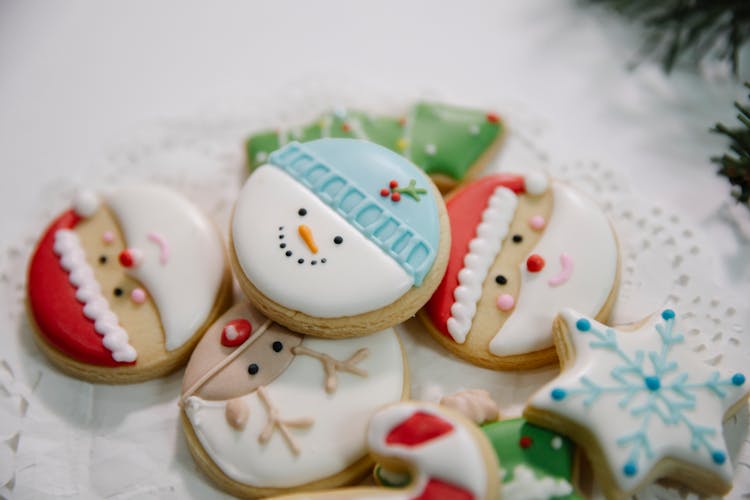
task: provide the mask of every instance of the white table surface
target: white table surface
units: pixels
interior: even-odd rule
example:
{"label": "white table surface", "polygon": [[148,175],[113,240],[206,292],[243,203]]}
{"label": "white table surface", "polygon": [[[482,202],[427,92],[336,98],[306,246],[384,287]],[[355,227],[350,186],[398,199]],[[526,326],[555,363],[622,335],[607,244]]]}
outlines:
{"label": "white table surface", "polygon": [[[727,182],[717,176],[709,158],[724,151],[725,139],[706,132],[715,121],[734,122],[733,100],[745,100],[747,92],[724,64],[705,64],[698,72],[681,69],[666,77],[656,62],[644,61],[633,71],[627,64],[636,59],[641,33],[618,17],[566,0],[421,2],[383,1],[252,2],[248,1],[19,1],[0,0],[0,207],[3,212],[0,251],[41,229],[34,226],[45,201],[44,188],[61,179],[82,185],[111,148],[154,122],[192,116],[211,109],[235,109],[249,115],[257,104],[284,97],[276,91],[314,84],[335,90],[338,82],[363,82],[396,95],[440,94],[462,103],[480,105],[503,98],[524,103],[545,119],[549,126],[584,155],[626,175],[643,198],[669,202],[714,242],[716,281],[740,297],[750,297],[750,210],[732,203]],[[750,50],[743,51],[743,77],[750,80]]]}

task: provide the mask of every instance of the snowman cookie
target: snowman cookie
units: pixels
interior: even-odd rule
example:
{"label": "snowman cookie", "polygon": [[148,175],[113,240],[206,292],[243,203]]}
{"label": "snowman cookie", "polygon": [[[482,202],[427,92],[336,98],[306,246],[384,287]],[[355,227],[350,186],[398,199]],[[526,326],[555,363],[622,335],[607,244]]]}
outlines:
{"label": "snowman cookie", "polygon": [[116,383],[138,382],[166,374],[184,363],[203,332],[228,305],[231,295],[231,278],[222,239],[213,225],[192,203],[173,191],[152,184],[121,188],[106,195],[84,192],[77,195],[72,208],[55,219],[39,240],[28,267],[27,292],[28,307],[38,345],[53,363],[69,374],[93,382]]}
{"label": "snowman cookie", "polygon": [[299,335],[274,322],[246,302],[232,307],[210,328],[196,348],[185,371],[182,394],[183,424],[191,452],[202,469],[223,489],[237,496],[266,496],[294,491],[330,488],[349,483],[363,476],[373,463],[367,456],[366,429],[368,418],[381,406],[399,401],[408,396],[408,375],[405,357],[397,335],[390,329],[355,338],[327,339]]}
{"label": "snowman cookie", "polygon": [[435,338],[452,352],[474,364],[495,369],[520,369],[537,367],[555,362],[556,358],[551,332],[552,322],[560,307],[575,307],[599,319],[607,318],[612,307],[619,276],[618,244],[610,223],[594,202],[563,183],[550,180],[540,174],[521,176],[500,174],[481,178],[458,191],[447,200],[452,235],[451,252],[446,273],[440,285],[420,315]]}
{"label": "snowman cookie", "polygon": [[322,139],[302,144],[294,142],[271,154],[267,163],[255,170],[241,190],[234,212],[231,231],[231,250],[232,262],[242,289],[265,315],[297,332],[330,338],[363,335],[395,325],[414,315],[429,298],[443,276],[450,248],[450,233],[443,199],[428,177],[408,160],[379,145],[355,139]]}
{"label": "snowman cookie", "polygon": [[490,443],[475,424],[451,409],[423,402],[407,401],[383,408],[371,418],[367,434],[367,439],[371,454],[381,469],[403,474],[410,479],[398,488],[390,487],[350,488],[307,494],[300,494],[281,497],[275,500],[418,500],[492,500],[500,498],[500,486],[499,465]]}
{"label": "snowman cookie", "polygon": [[245,144],[248,164],[251,171],[266,163],[269,154],[291,141],[305,142],[322,138],[356,138],[376,143],[404,156],[426,172],[443,193],[474,177],[493,158],[501,143],[505,132],[505,125],[496,113],[433,102],[418,102],[403,116],[376,116],[355,110],[337,109],[323,115],[314,122],[287,130],[277,129],[258,132],[249,137]]}
{"label": "snowman cookie", "polygon": [[667,309],[636,324],[613,327],[605,326],[589,316],[570,309],[564,309],[554,322],[555,341],[563,373],[533,394],[523,414],[527,420],[569,436],[586,451],[598,483],[608,498],[625,498],[633,495],[644,486],[660,478],[668,478],[681,482],[704,495],[724,495],[732,488],[733,470],[723,432],[723,421],[747,405],[749,390],[746,375],[721,365],[715,367],[701,361],[686,340],[687,325],[681,325],[673,310]]}

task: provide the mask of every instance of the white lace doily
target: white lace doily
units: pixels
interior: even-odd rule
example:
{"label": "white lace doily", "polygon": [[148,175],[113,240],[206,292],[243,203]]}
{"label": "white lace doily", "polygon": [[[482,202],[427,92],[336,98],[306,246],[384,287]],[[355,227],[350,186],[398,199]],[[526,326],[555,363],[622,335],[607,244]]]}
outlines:
{"label": "white lace doily", "polygon": [[[72,379],[51,368],[34,344],[24,310],[24,275],[28,257],[38,235],[53,216],[67,206],[76,186],[62,178],[56,184],[42,187],[46,204],[29,226],[27,238],[0,254],[0,301],[3,305],[0,354],[0,497],[29,498],[214,498],[221,495],[195,465],[187,449],[179,423],[177,401],[183,371],[160,380],[129,386],[92,385]],[[743,341],[742,319],[748,314],[711,280],[712,246],[668,204],[652,204],[634,196],[628,176],[608,169],[550,138],[551,125],[520,102],[470,103],[501,111],[510,131],[501,153],[489,170],[525,171],[538,168],[579,187],[599,201],[613,220],[621,243],[622,277],[614,318],[617,323],[637,320],[669,303],[692,329],[686,332],[695,349],[709,364],[746,367],[748,346]],[[372,92],[364,99],[359,86],[311,89],[308,82],[303,93],[294,84],[272,96],[262,96],[234,105],[234,109],[254,110],[253,114],[214,109],[185,120],[175,120],[144,128],[132,139],[112,148],[108,157],[95,161],[86,180],[95,188],[147,177],[185,192],[226,230],[231,206],[244,177],[243,138],[251,131],[303,122],[334,106],[344,105],[382,113],[397,113],[418,97],[437,98],[461,104],[463,100],[427,92],[395,98],[388,91]],[[515,373],[490,371],[464,364],[438,346],[415,319],[398,327],[408,354],[414,396],[430,399],[465,388],[489,389],[507,417],[518,413],[528,396],[557,373],[551,368]],[[750,446],[746,446],[748,422],[747,412],[742,412],[727,423],[726,431],[737,472],[732,496],[750,493]],[[690,494],[654,484],[638,498],[680,498]],[[279,107],[264,106],[257,103],[284,103]]]}

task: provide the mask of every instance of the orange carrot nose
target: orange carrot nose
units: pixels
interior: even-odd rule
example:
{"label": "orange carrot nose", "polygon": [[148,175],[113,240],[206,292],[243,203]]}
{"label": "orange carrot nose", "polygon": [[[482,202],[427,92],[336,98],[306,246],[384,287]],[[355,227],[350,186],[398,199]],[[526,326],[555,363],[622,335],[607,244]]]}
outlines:
{"label": "orange carrot nose", "polygon": [[298,226],[298,230],[299,234],[310,250],[314,254],[318,253],[318,248],[314,240],[313,236],[312,231],[309,226],[303,224]]}

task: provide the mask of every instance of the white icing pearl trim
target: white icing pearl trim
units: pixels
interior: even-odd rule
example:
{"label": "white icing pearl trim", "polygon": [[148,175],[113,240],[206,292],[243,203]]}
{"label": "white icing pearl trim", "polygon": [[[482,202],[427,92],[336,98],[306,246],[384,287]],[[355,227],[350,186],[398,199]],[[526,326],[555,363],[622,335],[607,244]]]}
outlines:
{"label": "white icing pearl trim", "polygon": [[83,218],[87,218],[92,216],[96,212],[100,205],[100,201],[97,195],[93,191],[87,190],[81,190],[76,193],[73,202],[73,209],[76,214]]}
{"label": "white icing pearl trim", "polygon": [[525,190],[528,194],[536,196],[541,194],[545,192],[549,186],[549,182],[547,177],[544,173],[536,172],[535,173],[527,174],[525,177]]}
{"label": "white icing pearl trim", "polygon": [[481,296],[483,283],[491,266],[502,247],[502,243],[507,234],[515,213],[518,201],[517,195],[505,187],[497,187],[489,199],[488,205],[482,214],[482,221],[477,227],[476,235],[469,244],[469,252],[464,258],[464,267],[458,274],[458,285],[454,292],[455,301],[451,308],[451,316],[447,322],[447,329],[454,341],[460,344],[464,343],[469,331],[476,312],[476,305]]}
{"label": "white icing pearl trim", "polygon": [[136,360],[137,354],[134,348],[129,344],[127,332],[119,326],[117,316],[110,310],[108,302],[102,294],[100,287],[95,278],[93,269],[89,266],[85,259],[85,254],[78,237],[73,230],[61,229],[55,232],[54,251],[60,258],[60,264],[69,274],[69,282],[76,287],[76,299],[83,304],[83,314],[94,323],[95,332],[103,336],[102,344],[112,352],[112,358],[119,362],[132,362]]}

